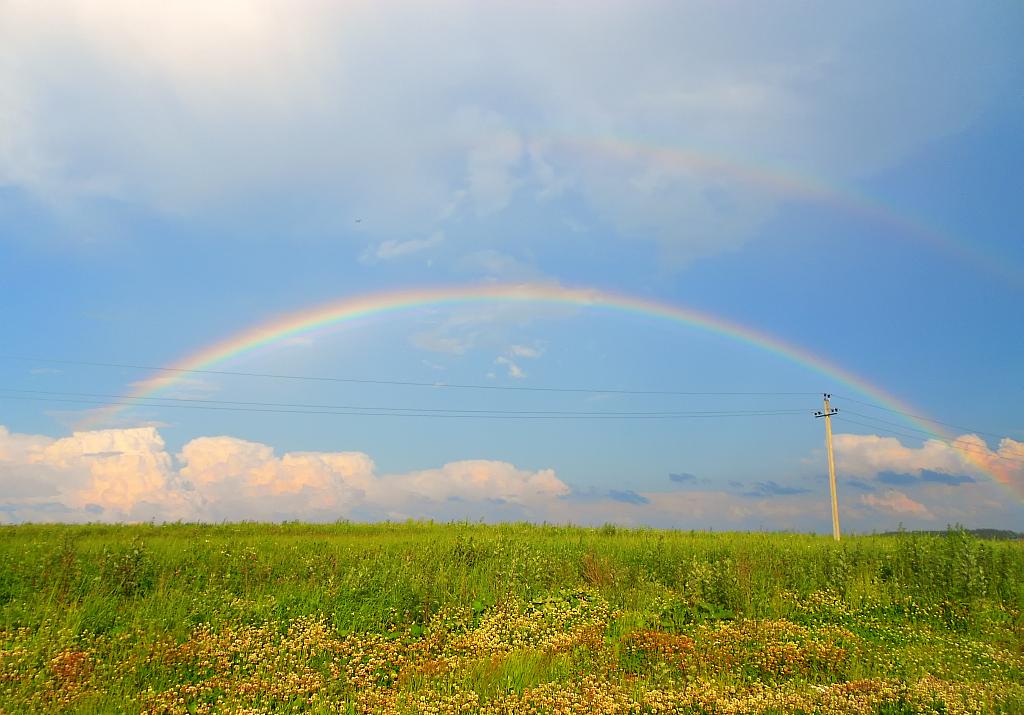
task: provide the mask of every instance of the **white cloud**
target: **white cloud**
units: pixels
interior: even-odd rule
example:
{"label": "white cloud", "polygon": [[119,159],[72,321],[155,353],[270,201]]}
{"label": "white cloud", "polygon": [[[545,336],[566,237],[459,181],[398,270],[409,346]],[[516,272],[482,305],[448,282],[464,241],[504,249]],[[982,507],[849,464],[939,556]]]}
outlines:
{"label": "white cloud", "polygon": [[951,443],[933,439],[925,441],[919,448],[906,447],[896,438],[873,435],[838,434],[834,438],[837,468],[842,474],[866,478],[872,478],[883,472],[915,474],[928,470],[955,476],[965,475],[982,480],[994,479],[1007,487],[1019,496],[1024,496],[1024,443],[1006,437],[1001,440],[997,449],[991,449],[983,439],[976,435],[965,434],[958,437]]}
{"label": "white cloud", "polygon": [[495,359],[495,363],[506,367],[508,376],[512,378],[519,379],[525,378],[526,374],[519,365],[509,358],[504,356],[500,356]]}
{"label": "white cloud", "polygon": [[511,255],[492,249],[487,249],[480,251],[475,251],[463,256],[455,266],[456,270],[465,273],[479,273],[484,275],[487,279],[505,282],[517,282],[526,283],[541,282],[551,279],[539,272],[537,268]]}
{"label": "white cloud", "polygon": [[[683,258],[728,249],[744,241],[793,190],[768,167],[810,175],[814,185],[854,182],[898,163],[916,149],[967,126],[1014,78],[1009,45],[1000,45],[998,6],[946,5],[938,13],[925,6],[861,4],[777,7],[752,19],[749,8],[726,4],[666,4],[639,11],[632,4],[556,5],[509,3],[483,8],[468,2],[415,3],[149,2],[70,0],[59,5],[13,0],[0,6],[0,184],[19,186],[55,205],[108,196],[169,212],[191,214],[265,201],[267,196],[304,197],[303,216],[322,205],[321,221],[348,225],[357,214],[384,237],[445,222],[466,210],[484,218],[521,196],[552,205],[569,195],[625,235],[657,240]],[[413,248],[397,242],[379,249],[400,253]]]}
{"label": "white cloud", "polygon": [[0,424],[0,462],[22,463],[27,461],[29,455],[45,447],[52,440],[43,436],[12,433],[5,427]]}
{"label": "white cloud", "polygon": [[61,439],[12,434],[0,427],[0,476],[4,494],[9,494],[12,487],[23,494],[23,505],[29,507],[57,496],[66,509],[83,515],[95,513],[95,509],[101,509],[108,519],[140,520],[157,516],[170,519],[180,518],[188,512],[187,499],[177,486],[177,478],[161,437],[154,427],[129,429],[116,429],[78,432]]}
{"label": "white cloud", "polygon": [[206,518],[238,518],[244,514],[271,519],[303,514],[310,518],[347,515],[353,506],[363,501],[375,482],[373,461],[366,455],[356,452],[324,453],[287,453],[278,458],[271,447],[230,437],[202,437],[186,443],[178,457],[181,464],[180,475],[194,489],[197,512]]}
{"label": "white cloud", "polygon": [[412,335],[410,339],[413,345],[417,348],[431,352],[453,355],[462,355],[474,345],[476,336],[472,333],[461,332],[457,335],[447,334],[447,325],[440,328],[419,332]]}
{"label": "white cloud", "polygon": [[495,360],[495,364],[505,367],[508,377],[516,379],[524,379],[527,375],[521,366],[515,360],[520,358],[531,359],[537,359],[543,354],[540,349],[524,345],[516,344],[512,344],[507,350],[505,355],[498,356]]}
{"label": "white cloud", "polygon": [[437,246],[444,242],[444,233],[436,230],[428,239],[412,239],[404,241],[387,240],[373,247],[368,247],[360,257],[361,262],[368,264],[400,258],[426,250]]}
{"label": "white cloud", "polygon": [[522,179],[516,177],[516,169],[523,159],[525,151],[524,143],[519,134],[508,126],[507,120],[497,113],[474,107],[466,107],[457,112],[454,122],[458,132],[469,139],[469,148],[466,164],[466,183],[478,213],[482,215],[499,211],[509,203],[516,189],[522,184]]}
{"label": "white cloud", "polygon": [[925,441],[920,448],[905,447],[897,438],[874,435],[835,434],[834,441],[838,469],[843,473],[866,477],[873,476],[882,471],[909,473],[930,469],[952,473],[967,469],[965,454],[951,448],[946,443],[936,440]]}
{"label": "white cloud", "polygon": [[[400,473],[380,473],[371,457],[361,452],[276,452],[272,446],[227,436],[198,437],[186,443],[175,457],[169,454],[156,428],[110,429],[76,433],[60,438],[13,433],[0,426],[0,521],[91,521],[293,519],[328,521],[343,518],[366,520],[420,518],[548,521],[557,523],[646,525],[676,528],[829,530],[830,522],[827,490],[761,495],[721,490],[709,486],[693,490],[647,491],[632,488],[627,478],[615,491],[574,490],[551,469],[525,469],[503,461],[476,459],[453,461],[439,467]],[[1012,526],[1020,520],[1020,504],[1004,499],[995,484],[979,482],[953,487],[935,483],[915,487],[913,493],[888,488],[861,495],[842,490],[839,499],[844,530],[892,529],[900,522],[929,524],[958,522],[976,526]]]}
{"label": "white cloud", "polygon": [[121,521],[191,519],[211,521],[226,519],[334,519],[342,517],[391,518],[410,516],[485,515],[496,510],[516,509],[520,519],[527,509],[568,494],[570,489],[550,469],[528,471],[500,461],[474,460],[451,462],[439,468],[399,474],[378,474],[371,458],[362,452],[288,452],[278,456],[269,445],[223,436],[195,438],[183,446],[175,461],[167,452],[162,439],[155,428],[97,430],[55,439],[42,436],[14,434],[0,426],[0,514],[14,521],[26,518]]}
{"label": "white cloud", "polygon": [[512,345],[509,351],[511,355],[518,357],[534,359],[538,358],[542,355],[542,351],[538,348],[521,345]]}
{"label": "white cloud", "polygon": [[507,302],[452,307],[442,312],[425,313],[420,320],[426,324],[433,320],[434,324],[412,333],[410,339],[413,345],[421,349],[439,353],[462,354],[473,348],[488,348],[505,354],[505,359],[498,362],[507,366],[506,360],[513,357],[530,357],[525,354],[517,354],[509,345],[517,346],[521,353],[533,350],[521,344],[521,333],[525,327],[542,317],[546,319],[568,318],[577,313],[579,308],[570,304],[557,305],[549,303],[540,307],[535,303],[525,302],[521,303]]}
{"label": "white cloud", "polygon": [[860,501],[864,504],[879,510],[900,516],[907,515],[916,517],[931,518],[935,517],[927,507],[911,498],[903,492],[890,489],[880,495],[870,494],[862,495]]}
{"label": "white cloud", "polygon": [[381,477],[381,486],[386,493],[405,493],[412,502],[423,499],[441,501],[455,498],[466,501],[499,501],[525,505],[534,505],[568,494],[570,489],[549,469],[532,472],[519,469],[508,463],[486,460],[468,460],[446,464],[442,468]]}

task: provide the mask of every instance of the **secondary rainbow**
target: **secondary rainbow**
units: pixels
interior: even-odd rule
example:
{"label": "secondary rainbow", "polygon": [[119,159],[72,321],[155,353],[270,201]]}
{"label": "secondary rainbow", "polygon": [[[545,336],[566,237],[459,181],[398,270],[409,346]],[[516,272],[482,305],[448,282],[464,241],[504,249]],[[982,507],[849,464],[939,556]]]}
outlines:
{"label": "secondary rainbow", "polygon": [[[883,406],[905,413],[920,414],[916,409],[857,375],[803,348],[747,326],[691,308],[608,291],[543,283],[525,284],[489,284],[422,288],[357,295],[287,314],[244,330],[189,355],[157,374],[136,384],[128,399],[135,400],[155,397],[160,391],[183,379],[189,372],[206,370],[259,349],[317,330],[361,319],[420,308],[493,302],[551,304],[617,311],[662,319],[723,336],[785,358],[853,389]],[[963,456],[998,482],[1014,487],[1009,471],[984,460],[974,450],[962,449]],[[946,440],[952,438],[923,420],[907,420],[938,438]],[[109,417],[129,405],[123,403],[106,407],[97,418]]]}
{"label": "secondary rainbow", "polygon": [[606,157],[622,162],[639,159],[668,173],[688,172],[712,179],[716,176],[763,191],[775,197],[825,205],[866,222],[891,229],[902,237],[926,244],[962,264],[969,264],[1018,288],[1024,285],[1024,271],[1017,262],[983,252],[978,245],[929,224],[862,193],[815,177],[802,175],[765,164],[739,160],[726,154],[640,140],[612,137],[599,137],[574,134],[542,133],[527,139],[541,149],[568,151],[584,157]]}

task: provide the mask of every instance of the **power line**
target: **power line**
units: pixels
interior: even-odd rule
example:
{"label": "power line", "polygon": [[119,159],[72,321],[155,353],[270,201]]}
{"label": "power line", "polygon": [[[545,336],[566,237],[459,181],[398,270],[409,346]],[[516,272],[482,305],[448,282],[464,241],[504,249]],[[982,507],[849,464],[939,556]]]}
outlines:
{"label": "power line", "polygon": [[126,406],[244,412],[321,415],[440,418],[546,420],[642,420],[779,416],[805,414],[806,410],[739,411],[730,413],[722,412],[714,413],[684,412],[661,415],[598,415],[516,414],[490,413],[484,414],[453,411],[449,413],[405,412],[387,412],[327,410],[287,409],[197,404],[163,404],[148,402],[114,402],[73,398],[34,397],[19,395],[0,395],[0,399],[28,401],[99,405],[104,406]]}
{"label": "power line", "polygon": [[[936,438],[935,433],[930,431],[911,427],[907,427],[899,423],[889,421],[847,409],[844,414],[852,414],[881,424],[890,425],[917,432],[932,438]],[[974,444],[962,438],[954,439],[948,439],[940,437],[937,438],[945,442],[953,443],[962,442],[969,444]],[[1024,453],[1021,453],[1023,458]]]}
{"label": "power line", "polygon": [[[843,421],[871,429],[913,439],[920,439],[923,437],[918,434],[912,434],[894,429],[887,428],[877,424],[869,424],[865,422],[860,422],[843,417]],[[990,451],[976,450],[969,447],[955,445],[949,440],[934,436],[931,439],[963,452],[972,452],[989,456],[999,459],[1004,459],[1012,462],[1023,461],[1015,459],[1012,457],[1002,457],[995,453]]]}
{"label": "power line", "polygon": [[851,414],[882,424],[896,426],[904,430],[908,430],[925,435],[932,438],[945,439],[937,434],[933,431],[907,426],[901,423],[893,422],[852,410],[846,409],[845,414]]}
{"label": "power line", "polygon": [[526,386],[467,384],[402,380],[354,378],[344,377],[264,373],[141,365],[135,364],[55,359],[0,355],[0,359],[30,362],[38,362],[163,372],[206,374],[288,380],[422,387],[453,389],[598,394],[657,395],[722,397],[779,396],[803,397],[820,394],[816,392],[748,392],[736,391],[710,392],[663,390],[630,390],[626,389]]}
{"label": "power line", "polygon": [[[194,403],[251,407],[262,407],[334,410],[353,410],[383,412],[405,412],[479,414],[563,416],[567,417],[588,416],[601,416],[644,417],[659,416],[672,417],[705,415],[776,414],[780,413],[802,414],[806,411],[801,409],[778,408],[766,410],[671,411],[577,411],[478,409],[399,407],[383,407],[360,405],[345,405],[243,401],[202,398],[146,397],[119,394],[36,390],[0,387],[0,392],[38,395],[106,398],[118,400],[133,400],[168,401],[178,403]],[[125,404],[139,404],[133,401]]]}
{"label": "power line", "polygon": [[[984,450],[973,449],[968,446],[957,446],[950,441],[935,437],[931,438],[947,445],[964,452],[972,452],[985,455],[991,458],[1012,462],[1024,464],[1024,459],[1020,459],[1013,457],[1004,456],[990,450],[982,451]],[[920,439],[920,436],[857,421],[846,418],[840,413],[837,417],[848,423],[853,424],[894,435],[906,437],[913,439]]]}
{"label": "power line", "polygon": [[[921,434],[931,439],[935,439],[953,445],[961,444],[973,446],[976,446],[974,442],[961,438],[951,439],[943,437],[929,431],[905,426],[901,424],[885,420],[879,418],[854,411],[849,410],[845,410],[845,414],[853,414],[878,424],[895,426],[905,430],[910,430]],[[1024,452],[1020,455],[1024,458]]]}
{"label": "power line", "polygon": [[876,409],[909,417],[977,434],[1001,439],[1006,436],[994,433],[944,422],[933,418],[886,407],[875,403],[859,400],[847,396],[835,395],[840,399],[870,407]]}
{"label": "power line", "polygon": [[[76,397],[102,397],[131,401],[114,403],[75,399],[7,398],[123,407],[132,406],[205,408],[199,404],[179,405],[139,402],[139,400],[203,403],[209,409],[261,412],[280,412],[292,414],[330,414],[368,416],[399,416],[480,417],[490,419],[669,419],[697,417],[771,416],[803,413],[804,410],[720,411],[631,412],[537,411],[445,409],[385,407],[207,400],[96,393],[56,392],[8,389],[5,391],[52,395],[72,395]],[[732,391],[707,392],[691,391],[491,385],[412,381],[408,380],[374,379],[182,368],[121,363],[0,355],[0,359],[176,373],[192,373],[288,380],[479,390],[556,393],[689,396],[698,397],[801,397],[819,394],[810,392]],[[841,399],[884,411],[1002,439],[1002,435],[952,424],[846,396],[835,395]],[[964,441],[939,438],[924,430],[908,427],[857,412],[850,412],[866,419],[927,435],[964,451],[992,454],[956,444]],[[920,436],[892,430],[882,430],[914,439]],[[847,420],[875,430],[883,428]],[[1012,457],[997,457],[1014,461]]]}

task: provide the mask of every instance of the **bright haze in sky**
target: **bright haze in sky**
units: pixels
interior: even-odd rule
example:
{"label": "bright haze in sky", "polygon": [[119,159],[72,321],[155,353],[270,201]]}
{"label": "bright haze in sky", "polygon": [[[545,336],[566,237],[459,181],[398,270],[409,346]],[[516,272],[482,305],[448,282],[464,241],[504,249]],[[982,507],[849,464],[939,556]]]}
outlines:
{"label": "bright haze in sky", "polygon": [[517,520],[708,529],[831,530],[821,394],[832,393],[840,513],[844,531],[1024,526],[1024,215],[1020,204],[1024,179],[1024,7],[1018,2],[793,3],[641,2],[11,2],[0,3],[0,522],[40,521],[434,519]]}

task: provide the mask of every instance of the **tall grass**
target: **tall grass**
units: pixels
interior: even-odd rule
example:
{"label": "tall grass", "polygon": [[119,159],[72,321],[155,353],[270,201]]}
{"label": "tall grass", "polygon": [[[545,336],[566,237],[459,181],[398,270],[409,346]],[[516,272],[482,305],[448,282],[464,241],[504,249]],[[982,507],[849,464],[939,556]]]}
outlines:
{"label": "tall grass", "polygon": [[[272,595],[297,615],[330,611],[338,627],[345,629],[376,628],[394,609],[421,620],[445,605],[523,599],[558,588],[597,587],[614,604],[627,605],[653,586],[677,590],[688,599],[751,617],[781,617],[780,594],[828,590],[853,602],[868,595],[895,602],[908,595],[925,604],[956,600],[969,609],[981,603],[1024,604],[1024,546],[1014,542],[984,542],[954,529],[944,536],[853,537],[836,544],[824,537],[793,534],[717,534],[606,527],[597,529],[519,524],[496,525],[411,523],[397,524],[279,524],[88,526],[38,525],[0,527],[0,616],[7,627],[34,623],[41,617],[85,618],[83,627],[113,627],[114,623],[88,623],[88,615],[102,612],[107,603],[122,621],[136,613],[183,608],[182,601]],[[216,617],[216,610],[201,606],[200,617]]]}
{"label": "tall grass", "polygon": [[[1024,543],[981,541],[955,530],[941,536],[852,537],[837,544],[826,538],[801,534],[705,533],[607,527],[595,529],[521,524],[492,525],[408,522],[400,524],[311,524],[29,525],[0,527],[0,628],[11,648],[37,648],[40,664],[46,662],[47,650],[97,639],[127,650],[162,639],[184,644],[201,628],[218,629],[272,623],[284,628],[305,618],[322,619],[333,634],[382,634],[396,639],[420,640],[445,619],[455,617],[465,628],[476,628],[489,613],[535,611],[548,602],[579,593],[606,604],[610,615],[603,636],[617,654],[638,630],[697,638],[703,625],[746,620],[778,621],[849,628],[870,640],[884,638],[885,624],[913,625],[1021,650],[1024,601]],[[512,670],[523,676],[515,691],[550,678],[570,678],[572,659],[557,662],[526,650],[509,656],[488,680],[486,660],[467,667],[460,677],[476,683],[477,694],[494,694]],[[867,656],[849,667],[867,677],[882,672]],[[149,687],[169,685],[167,672],[154,670]],[[142,688],[150,671],[134,669],[135,688]],[[109,701],[85,698],[92,708]]]}

